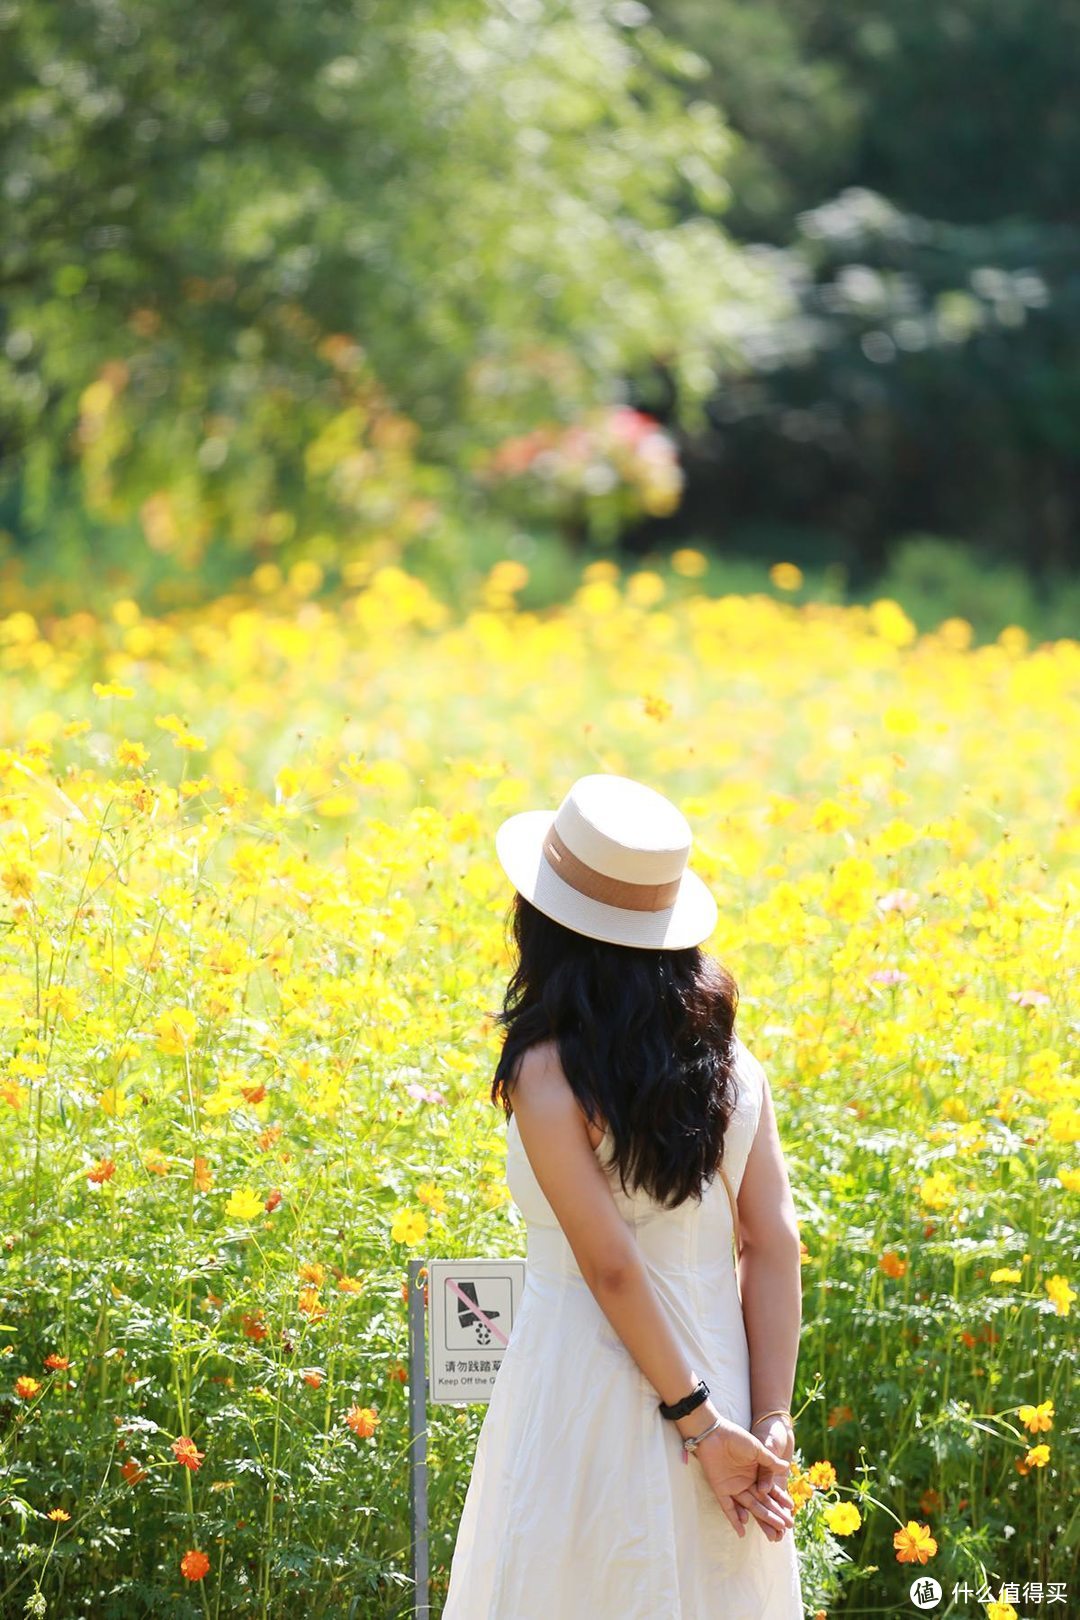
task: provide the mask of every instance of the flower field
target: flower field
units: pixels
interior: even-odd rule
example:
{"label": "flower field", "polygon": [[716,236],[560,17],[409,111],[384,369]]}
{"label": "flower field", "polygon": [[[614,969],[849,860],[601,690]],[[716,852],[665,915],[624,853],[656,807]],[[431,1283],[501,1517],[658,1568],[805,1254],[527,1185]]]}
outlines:
{"label": "flower field", "polygon": [[[539,615],[516,606],[523,566],[497,564],[472,610],[458,618],[400,567],[376,566],[331,603],[313,566],[257,572],[250,593],[153,620],[122,599],[103,617],[0,616],[0,1616],[329,1616],[366,1620],[409,1613],[405,1275],[409,1257],[525,1253],[524,1233],[503,1184],[504,1122],[487,1095],[498,1044],[492,1021],[510,964],[503,930],[510,893],[492,850],[495,825],[513,810],[557,802],[575,776],[602,769],[642,777],[678,801],[695,829],[693,861],[721,906],[713,948],[740,982],[739,1031],[769,1073],[802,1229],[804,1326],[797,1385],[796,1529],[811,1615],[904,1608],[915,1577],[934,1575],[961,1616],[1070,1615],[1080,1601],[1076,1311],[1080,1191],[1076,989],[1080,950],[1080,643],[1029,645],[1019,628],[977,648],[960,619],[920,637],[896,602],[853,608],[700,594],[700,555],[683,550],[665,574],[592,563],[566,606]],[[483,1407],[431,1408],[430,1506],[436,1614]]]}

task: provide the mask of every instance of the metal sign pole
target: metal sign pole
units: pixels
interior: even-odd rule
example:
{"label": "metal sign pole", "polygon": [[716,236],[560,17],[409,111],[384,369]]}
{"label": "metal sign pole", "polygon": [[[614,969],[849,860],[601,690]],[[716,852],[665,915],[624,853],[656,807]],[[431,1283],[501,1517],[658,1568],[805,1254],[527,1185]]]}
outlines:
{"label": "metal sign pole", "polygon": [[417,1258],[408,1260],[409,1447],[410,1469],[410,1536],[411,1560],[414,1583],[414,1620],[427,1620],[430,1615],[427,1479],[427,1381],[424,1289],[419,1275],[426,1262]]}

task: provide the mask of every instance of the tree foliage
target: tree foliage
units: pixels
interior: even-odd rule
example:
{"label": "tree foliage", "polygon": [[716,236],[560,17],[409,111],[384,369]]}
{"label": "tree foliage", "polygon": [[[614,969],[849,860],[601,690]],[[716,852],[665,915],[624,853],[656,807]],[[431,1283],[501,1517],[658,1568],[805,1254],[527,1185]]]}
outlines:
{"label": "tree foliage", "polygon": [[880,567],[896,538],[913,529],[971,538],[994,553],[1026,557],[1048,576],[1080,564],[1080,460],[1075,449],[1076,357],[1080,347],[1080,236],[1076,215],[1080,114],[1072,89],[1080,63],[1080,11],[982,0],[959,0],[948,7],[802,0],[784,5],[725,0],[721,16],[698,0],[657,0],[663,26],[709,60],[708,94],[725,107],[738,144],[728,171],[736,198],[728,222],[737,236],[773,243],[798,312],[779,319],[750,379],[729,379],[711,402],[712,432],[687,444],[690,476],[682,527],[749,545],[802,530],[807,549],[826,547],[863,575]]}
{"label": "tree foliage", "polygon": [[767,292],[761,271],[718,228],[729,140],[717,111],[692,93],[698,58],[665,42],[640,6],[513,0],[295,0],[275,5],[138,0],[124,4],[10,1],[0,12],[0,75],[5,227],[0,248],[4,345],[0,374],[0,422],[6,475],[40,494],[70,458],[78,458],[94,509],[117,515],[137,505],[151,545],[196,557],[213,533],[272,546],[332,523],[336,540],[389,530],[407,536],[428,524],[443,486],[435,468],[467,466],[474,450],[549,416],[564,419],[617,395],[623,378],[662,353],[688,399],[702,398],[737,345],[733,308],[752,307]]}

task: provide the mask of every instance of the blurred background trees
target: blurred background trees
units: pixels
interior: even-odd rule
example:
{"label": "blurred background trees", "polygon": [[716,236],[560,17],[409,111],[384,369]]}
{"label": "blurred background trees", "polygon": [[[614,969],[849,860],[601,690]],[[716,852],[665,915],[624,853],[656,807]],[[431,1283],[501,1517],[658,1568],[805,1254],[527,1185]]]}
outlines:
{"label": "blurred background trees", "polygon": [[722,508],[727,541],[752,550],[762,533],[784,533],[793,557],[835,555],[858,577],[884,569],[898,537],[924,530],[971,540],[991,558],[1028,562],[1043,580],[1075,569],[1080,557],[1080,391],[1076,362],[1080,323],[1080,107],[1070,89],[1080,68],[1080,11],[966,0],[948,6],[724,3],[722,23],[705,0],[660,0],[655,15],[710,62],[709,99],[722,105],[739,140],[729,171],[734,200],[726,222],[737,238],[767,240],[781,250],[798,314],[778,323],[779,357],[713,398],[710,432],[687,447],[694,465],[683,519],[700,527],[708,507]]}
{"label": "blurred background trees", "polygon": [[907,569],[931,591],[970,553],[1057,600],[1077,566],[1080,283],[1078,222],[1080,11],[964,0],[939,8],[801,0],[578,0],[293,0],[268,6],[148,0],[102,5],[2,0],[0,29],[3,232],[0,241],[0,520],[9,558],[70,578],[83,560],[180,597],[256,564],[310,558],[327,574],[389,556],[452,572],[543,532],[637,552],[692,540],[720,558],[790,559],[859,588]]}

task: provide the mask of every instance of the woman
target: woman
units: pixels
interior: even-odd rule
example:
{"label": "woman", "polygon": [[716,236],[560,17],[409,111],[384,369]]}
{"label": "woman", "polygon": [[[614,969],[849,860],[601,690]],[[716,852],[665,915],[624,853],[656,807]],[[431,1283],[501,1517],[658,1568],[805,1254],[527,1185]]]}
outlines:
{"label": "woman", "polygon": [[687,863],[692,833],[682,813],[656,790],[618,775],[596,774],[575,781],[558,809],[520,812],[497,829],[496,852],[515,889],[512,918],[518,957],[499,1018],[506,1036],[491,1090],[507,1114],[507,1180],[527,1228],[527,1280],[482,1425],[454,1550],[443,1620],[801,1620],[803,1609],[787,1481],[794,1444],[790,1408],[802,1310],[798,1229],[766,1077],[734,1032],[736,989],[729,975],[700,948],[716,926],[716,901]]}

